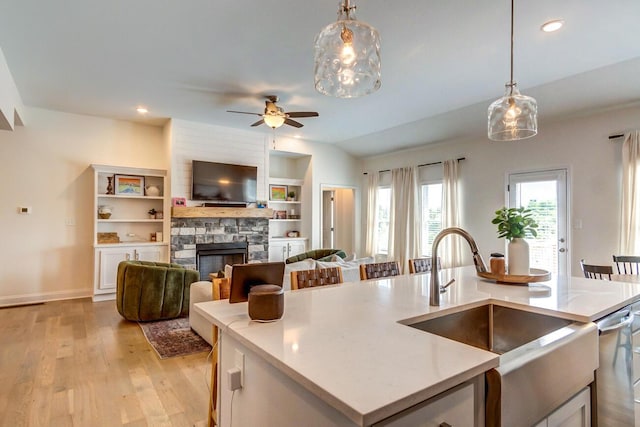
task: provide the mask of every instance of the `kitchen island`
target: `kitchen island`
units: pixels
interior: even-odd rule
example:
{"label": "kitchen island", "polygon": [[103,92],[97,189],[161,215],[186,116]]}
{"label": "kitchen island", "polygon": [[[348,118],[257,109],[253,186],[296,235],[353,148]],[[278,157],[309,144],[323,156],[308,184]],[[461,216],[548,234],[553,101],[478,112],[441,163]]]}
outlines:
{"label": "kitchen island", "polygon": [[[442,284],[454,277],[455,282],[441,298],[441,306],[429,307],[429,274],[416,274],[285,293],[285,314],[281,320],[271,323],[251,322],[248,316],[246,303],[230,304],[226,301],[215,301],[197,304],[195,309],[219,329],[218,353],[220,370],[219,419],[221,425],[295,425],[304,419],[306,425],[372,425],[451,390],[465,393],[452,395],[471,399],[474,418],[482,410],[483,373],[499,365],[499,355],[412,328],[406,325],[488,302],[543,314],[549,314],[580,322],[592,322],[640,298],[640,284],[606,282],[573,277],[561,277],[528,286],[499,285],[477,277],[472,266],[442,271]],[[243,387],[232,393],[227,386],[227,372],[237,366],[243,373]]]}

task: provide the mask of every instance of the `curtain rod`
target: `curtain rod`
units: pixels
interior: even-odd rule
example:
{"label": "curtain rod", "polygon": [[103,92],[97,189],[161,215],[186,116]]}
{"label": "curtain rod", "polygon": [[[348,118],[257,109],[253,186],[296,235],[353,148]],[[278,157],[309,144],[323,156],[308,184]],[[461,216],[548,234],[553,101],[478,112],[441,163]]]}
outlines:
{"label": "curtain rod", "polygon": [[[435,162],[417,165],[417,167],[429,166],[434,165],[441,164],[444,162],[442,161],[437,161],[439,162]],[[462,157],[455,159],[459,162],[466,159],[465,157]],[[377,172],[379,173],[392,171],[389,169],[385,169],[387,170],[381,170]],[[363,175],[368,175],[368,172],[364,172]]]}
{"label": "curtain rod", "polygon": [[613,134],[615,135],[611,135],[607,138],[610,140],[617,139],[625,136],[623,135],[625,134]]}

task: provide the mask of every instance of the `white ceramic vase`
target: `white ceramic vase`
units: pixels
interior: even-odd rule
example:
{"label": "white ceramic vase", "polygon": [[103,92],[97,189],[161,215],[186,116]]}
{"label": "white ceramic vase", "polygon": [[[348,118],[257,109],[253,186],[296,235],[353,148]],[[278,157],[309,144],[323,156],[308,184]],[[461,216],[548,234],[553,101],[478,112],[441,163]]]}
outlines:
{"label": "white ceramic vase", "polygon": [[508,275],[530,275],[529,252],[529,246],[524,238],[513,238],[508,245]]}

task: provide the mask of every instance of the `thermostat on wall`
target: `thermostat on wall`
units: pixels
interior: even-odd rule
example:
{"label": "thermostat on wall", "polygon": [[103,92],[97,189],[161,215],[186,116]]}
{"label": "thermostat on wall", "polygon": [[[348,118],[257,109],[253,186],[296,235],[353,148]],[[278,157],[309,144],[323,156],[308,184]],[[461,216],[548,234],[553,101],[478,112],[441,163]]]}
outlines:
{"label": "thermostat on wall", "polygon": [[31,214],[32,210],[32,207],[24,207],[20,206],[22,207],[18,207],[18,213],[23,214]]}

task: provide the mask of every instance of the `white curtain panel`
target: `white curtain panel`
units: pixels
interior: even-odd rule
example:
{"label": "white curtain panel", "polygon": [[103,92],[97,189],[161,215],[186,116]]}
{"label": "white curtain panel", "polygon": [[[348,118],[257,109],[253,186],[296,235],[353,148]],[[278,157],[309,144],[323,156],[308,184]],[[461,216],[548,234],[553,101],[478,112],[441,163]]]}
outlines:
{"label": "white curtain panel", "polygon": [[379,172],[370,172],[368,176],[367,207],[367,219],[365,241],[365,247],[366,255],[370,256],[374,256],[377,254],[378,250],[376,243],[377,222],[377,193],[379,182]]}
{"label": "white curtain panel", "polygon": [[[459,190],[458,163],[456,159],[443,161],[443,185],[442,218],[442,228],[455,227],[460,227],[461,223]],[[460,265],[462,261],[460,239],[462,237],[455,235],[445,237],[442,241],[442,250],[439,251],[443,268],[455,267]]]}
{"label": "white curtain panel", "polygon": [[638,180],[640,178],[638,164],[640,160],[640,131],[636,130],[625,134],[622,149],[622,163],[623,167],[622,188],[620,246],[620,254],[629,255],[638,255],[640,252],[639,243],[637,237],[637,228],[640,224],[640,220],[638,216],[640,212],[638,204],[640,187]]}
{"label": "white curtain panel", "polygon": [[421,216],[419,209],[418,182],[417,167],[406,167],[392,170],[391,185],[391,207],[389,223],[389,260],[397,261],[401,272],[406,270],[408,259],[419,257],[420,227]]}

